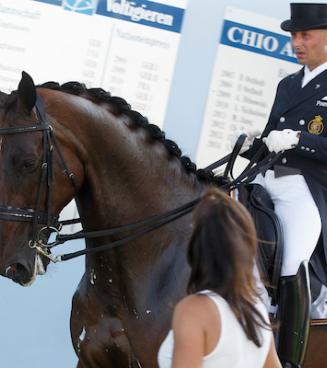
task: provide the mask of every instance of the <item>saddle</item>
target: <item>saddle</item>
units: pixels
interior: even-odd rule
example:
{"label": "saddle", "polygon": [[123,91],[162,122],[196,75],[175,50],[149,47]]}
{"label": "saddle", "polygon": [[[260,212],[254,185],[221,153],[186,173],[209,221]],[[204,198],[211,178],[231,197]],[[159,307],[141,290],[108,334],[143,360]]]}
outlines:
{"label": "saddle", "polygon": [[239,187],[239,200],[249,211],[254,221],[257,232],[258,242],[257,263],[261,277],[266,286],[269,295],[272,299],[273,305],[276,302],[278,285],[281,270],[283,251],[283,243],[282,228],[278,218],[274,211],[274,205],[267,191],[260,185],[251,183]]}
{"label": "saddle", "polygon": [[[239,186],[239,200],[249,211],[254,221],[257,232],[258,240],[257,263],[261,277],[272,300],[274,306],[277,302],[278,285],[281,271],[284,244],[283,243],[282,228],[278,218],[274,211],[274,205],[267,191],[261,185],[251,183],[245,185]],[[309,262],[310,283],[312,298],[314,302],[312,316],[318,319],[327,317],[327,311],[325,306],[323,311],[314,312],[315,302],[317,305],[317,309],[322,310],[322,305],[326,305],[325,298],[322,294],[327,294],[327,272],[324,261],[324,252],[322,242],[321,236]],[[318,302],[320,298],[324,298],[323,303]]]}

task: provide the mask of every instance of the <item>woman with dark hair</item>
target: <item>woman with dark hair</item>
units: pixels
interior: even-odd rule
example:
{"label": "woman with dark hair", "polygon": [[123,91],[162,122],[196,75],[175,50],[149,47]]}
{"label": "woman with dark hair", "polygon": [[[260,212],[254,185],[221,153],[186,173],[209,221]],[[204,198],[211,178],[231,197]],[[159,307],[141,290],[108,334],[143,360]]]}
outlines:
{"label": "woman with dark hair", "polygon": [[273,337],[266,308],[259,298],[254,275],[254,266],[257,240],[254,224],[247,210],[239,203],[231,199],[218,189],[210,189],[194,211],[194,228],[189,247],[188,256],[191,272],[188,288],[189,295],[180,301],[175,308],[173,319],[173,330],[169,332],[159,351],[158,359],[160,368],[273,368],[281,368],[275,349]]}

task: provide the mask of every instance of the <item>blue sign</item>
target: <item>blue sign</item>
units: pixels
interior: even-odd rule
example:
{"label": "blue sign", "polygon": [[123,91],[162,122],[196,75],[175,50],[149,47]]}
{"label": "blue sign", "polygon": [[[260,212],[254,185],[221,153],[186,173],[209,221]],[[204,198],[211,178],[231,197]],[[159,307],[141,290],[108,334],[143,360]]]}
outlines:
{"label": "blue sign", "polygon": [[173,32],[180,33],[182,25],[185,10],[184,9],[171,6],[146,0],[33,0],[40,2],[54,5],[61,6],[66,10],[89,15],[97,14],[103,16],[114,18],[140,24]]}
{"label": "blue sign", "polygon": [[100,1],[97,10],[97,14],[144,25],[167,30],[170,31],[180,33],[184,14],[184,9],[144,0],[106,0],[104,1]]}
{"label": "blue sign", "polygon": [[284,60],[295,63],[298,63],[297,58],[295,56],[290,37],[280,34],[238,23],[226,20],[224,22],[221,40],[222,44],[234,47],[248,51]]}

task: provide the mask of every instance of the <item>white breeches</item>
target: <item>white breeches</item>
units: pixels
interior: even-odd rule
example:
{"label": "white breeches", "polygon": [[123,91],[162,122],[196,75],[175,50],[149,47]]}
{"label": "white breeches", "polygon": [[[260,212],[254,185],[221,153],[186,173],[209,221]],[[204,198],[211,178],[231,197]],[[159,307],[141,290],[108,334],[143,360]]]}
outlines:
{"label": "white breeches", "polygon": [[284,238],[284,252],[281,272],[281,276],[288,276],[296,274],[300,265],[303,260],[309,260],[314,250],[319,238],[321,231],[321,221],[318,209],[314,201],[304,178],[302,175],[289,175],[275,178],[274,171],[268,170],[264,176],[258,175],[254,182],[263,186],[270,195],[275,207],[275,212],[279,219],[281,224]]}

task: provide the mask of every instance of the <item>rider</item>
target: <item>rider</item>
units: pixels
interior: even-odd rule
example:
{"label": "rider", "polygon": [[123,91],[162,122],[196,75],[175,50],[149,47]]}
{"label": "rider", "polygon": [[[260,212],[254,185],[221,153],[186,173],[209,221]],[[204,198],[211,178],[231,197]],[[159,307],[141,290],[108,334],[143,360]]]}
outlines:
{"label": "rider", "polygon": [[302,367],[309,333],[311,297],[309,287],[307,262],[313,253],[321,233],[325,252],[325,261],[327,256],[327,4],[307,3],[291,3],[291,18],[281,23],[281,28],[285,31],[291,32],[292,44],[299,62],[304,67],[296,73],[285,78],[279,83],[275,99],[268,122],[260,138],[254,139],[252,147],[242,155],[251,158],[264,143],[270,152],[282,153],[280,158],[273,168],[257,178],[258,182],[266,188],[274,203],[276,213],[281,223],[284,236],[284,255],[281,272],[278,313],[280,322],[280,329],[277,340],[277,346],[280,358],[285,367]]}

